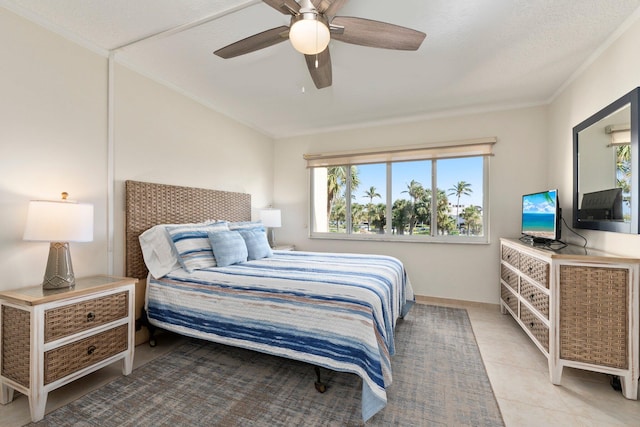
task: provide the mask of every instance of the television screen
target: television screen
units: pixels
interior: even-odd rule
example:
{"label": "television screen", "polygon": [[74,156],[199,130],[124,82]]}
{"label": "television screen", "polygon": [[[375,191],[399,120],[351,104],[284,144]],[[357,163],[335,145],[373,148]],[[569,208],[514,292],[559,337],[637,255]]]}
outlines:
{"label": "television screen", "polygon": [[523,195],[522,202],[522,234],[528,236],[535,238],[549,240],[560,240],[559,211],[558,195],[557,190],[549,190],[531,194]]}

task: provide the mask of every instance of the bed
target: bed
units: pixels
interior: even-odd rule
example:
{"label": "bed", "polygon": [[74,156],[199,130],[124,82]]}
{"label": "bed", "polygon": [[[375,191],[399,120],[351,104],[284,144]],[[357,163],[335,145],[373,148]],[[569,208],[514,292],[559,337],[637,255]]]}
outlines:
{"label": "bed", "polygon": [[[251,261],[211,266],[205,265],[192,269],[186,264],[156,277],[147,270],[140,244],[147,231],[161,224],[185,224],[200,223],[233,226],[259,229],[260,225],[251,222],[251,202],[248,194],[130,181],[126,181],[126,269],[129,276],[147,279],[145,308],[148,320],[152,325],[185,335],[293,359],[334,370],[353,373],[362,378],[362,416],[365,421],[386,406],[386,389],[392,382],[391,357],[394,352],[394,330],[397,319],[405,315],[414,300],[412,289],[402,263],[393,257],[377,255],[322,253],[294,251],[273,251],[267,256],[255,256]],[[173,237],[185,228],[177,225],[172,229]],[[215,253],[219,243],[212,240]],[[247,240],[250,256],[251,246]]]}

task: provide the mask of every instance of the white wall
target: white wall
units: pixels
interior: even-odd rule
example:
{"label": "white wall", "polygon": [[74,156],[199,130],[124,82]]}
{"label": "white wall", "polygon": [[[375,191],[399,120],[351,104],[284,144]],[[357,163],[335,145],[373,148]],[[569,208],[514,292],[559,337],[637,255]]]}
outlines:
{"label": "white wall", "polygon": [[[28,201],[32,199],[57,199],[62,191],[68,191],[73,199],[94,204],[95,216],[94,242],[70,244],[76,277],[109,272],[109,258],[113,257],[115,274],[124,274],[124,195],[124,180],[130,179],[252,193],[253,210],[271,204],[273,181],[273,141],[202,105],[122,66],[115,65],[115,153],[114,182],[108,182],[108,59],[0,8],[0,113],[0,217],[3,222],[0,232],[0,290],[41,284],[47,259],[48,244],[22,241]],[[115,188],[114,245],[111,253],[108,245],[108,188]]]}
{"label": "white wall", "polygon": [[67,191],[72,199],[94,204],[95,216],[94,242],[88,243],[70,243],[75,273],[79,276],[107,272],[106,215],[106,195],[107,63],[106,59],[33,24],[0,7],[0,149],[0,276],[0,289],[9,289],[42,283],[48,252],[48,243],[22,241],[28,201],[32,199],[59,199],[61,191]]}
{"label": "white wall", "polygon": [[[278,140],[275,149],[275,179],[274,196],[275,206],[282,208],[283,228],[277,230],[277,240],[281,243],[292,243],[302,250],[373,253],[394,255],[404,262],[417,295],[496,303],[498,299],[499,237],[519,237],[520,227],[521,195],[546,188],[546,141],[546,107],[530,108],[421,121]],[[306,153],[448,141],[495,136],[499,139],[494,148],[495,156],[491,158],[490,173],[490,245],[437,244],[433,243],[367,242],[308,239],[308,174],[302,155]]]}
{"label": "white wall", "polygon": [[[640,43],[640,21],[637,21],[627,30],[575,79],[549,106],[548,124],[549,130],[549,158],[550,165],[548,186],[558,187],[561,194],[572,194],[573,188],[572,161],[573,157],[572,128],[602,108],[640,85],[640,57],[636,54]],[[640,236],[608,232],[584,230],[576,230],[588,239],[588,246],[623,255],[640,257]],[[584,243],[581,239],[565,231],[564,235],[567,240],[579,244]],[[564,215],[568,223],[572,224],[571,210],[565,210]]]}
{"label": "white wall", "polygon": [[[115,176],[116,184],[116,230],[124,230],[124,183],[126,179],[248,193],[252,195],[252,217],[258,219],[258,209],[269,205],[272,199],[273,177],[273,140],[254,131],[204,106],[138,74],[122,66],[115,66],[116,130]],[[115,271],[124,271],[124,233],[115,233]]]}

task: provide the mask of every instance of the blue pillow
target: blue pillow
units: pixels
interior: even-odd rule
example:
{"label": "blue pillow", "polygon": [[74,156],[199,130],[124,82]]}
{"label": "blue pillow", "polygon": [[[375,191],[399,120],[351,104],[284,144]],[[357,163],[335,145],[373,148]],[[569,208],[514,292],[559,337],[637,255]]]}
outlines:
{"label": "blue pillow", "polygon": [[180,264],[189,274],[195,270],[217,266],[208,235],[211,232],[228,230],[228,224],[224,222],[208,224],[186,224],[166,227],[172,243],[178,255]]}
{"label": "blue pillow", "polygon": [[228,225],[230,230],[258,229],[264,231],[265,229],[264,224],[260,221],[241,221],[239,222],[229,222]]}
{"label": "blue pillow", "polygon": [[217,266],[224,267],[230,265],[247,261],[248,252],[247,247],[243,238],[238,231],[221,231],[208,234],[216,261]]}
{"label": "blue pillow", "polygon": [[248,260],[255,260],[273,256],[272,248],[270,248],[266,234],[264,230],[257,229],[242,229],[238,230],[245,242],[248,252]]}

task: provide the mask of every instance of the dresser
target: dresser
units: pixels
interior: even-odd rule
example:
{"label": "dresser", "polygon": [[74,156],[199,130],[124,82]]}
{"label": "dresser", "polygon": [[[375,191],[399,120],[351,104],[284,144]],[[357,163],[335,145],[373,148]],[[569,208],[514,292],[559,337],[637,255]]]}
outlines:
{"label": "dresser", "polygon": [[134,304],[136,279],[110,276],[94,276],[76,280],[76,285],[72,288],[53,290],[44,290],[39,286],[0,292],[0,403],[7,404],[13,400],[14,389],[28,396],[32,421],[38,421],[44,417],[48,392],[116,361],[122,360],[122,373],[127,376],[132,371],[134,352]]}
{"label": "dresser", "polygon": [[629,399],[637,399],[639,367],[639,271],[640,259],[623,257],[570,245],[560,250],[554,251],[524,243],[516,239],[501,239],[500,284],[500,304],[502,313],[511,315],[548,359],[550,381],[558,386],[561,382],[562,372],[565,366],[605,373],[620,377],[623,395]]}

